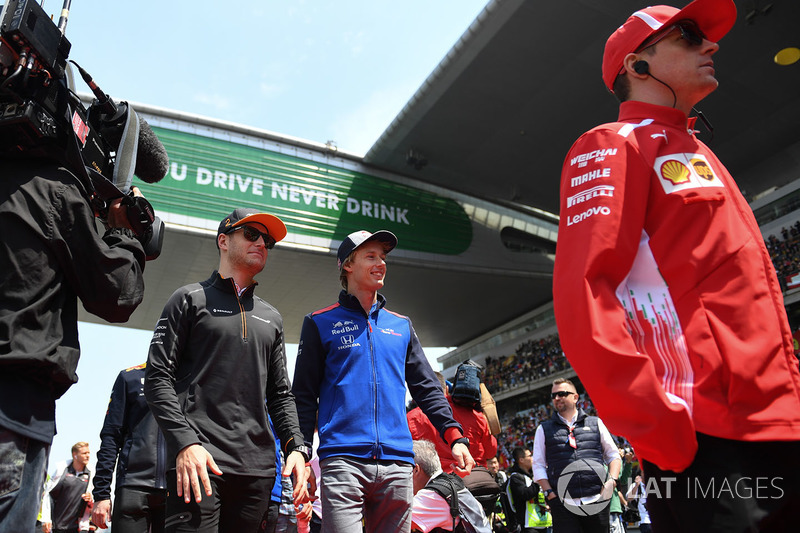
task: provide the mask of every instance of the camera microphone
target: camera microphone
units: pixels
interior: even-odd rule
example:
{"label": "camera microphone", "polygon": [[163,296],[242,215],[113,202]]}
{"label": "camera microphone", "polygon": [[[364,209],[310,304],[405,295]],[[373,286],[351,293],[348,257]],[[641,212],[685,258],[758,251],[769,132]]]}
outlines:
{"label": "camera microphone", "polygon": [[147,183],[154,183],[158,182],[165,177],[169,169],[169,162],[168,155],[163,145],[144,118],[139,117],[139,141],[134,174]]}

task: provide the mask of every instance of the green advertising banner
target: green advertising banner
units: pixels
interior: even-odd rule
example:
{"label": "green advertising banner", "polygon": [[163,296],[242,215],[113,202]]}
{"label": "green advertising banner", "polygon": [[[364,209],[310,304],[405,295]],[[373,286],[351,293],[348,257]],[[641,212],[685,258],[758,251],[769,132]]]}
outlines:
{"label": "green advertising banner", "polygon": [[472,240],[472,225],[464,210],[456,201],[422,190],[365,174],[251,146],[158,127],[153,127],[169,154],[170,170],[161,182],[150,185],[137,180],[137,184],[158,211],[195,217],[217,222],[237,207],[253,207],[277,215],[285,222],[290,233],[341,241],[351,232],[361,229],[369,230],[388,229],[398,236],[400,248],[412,251],[457,255],[468,249]]}

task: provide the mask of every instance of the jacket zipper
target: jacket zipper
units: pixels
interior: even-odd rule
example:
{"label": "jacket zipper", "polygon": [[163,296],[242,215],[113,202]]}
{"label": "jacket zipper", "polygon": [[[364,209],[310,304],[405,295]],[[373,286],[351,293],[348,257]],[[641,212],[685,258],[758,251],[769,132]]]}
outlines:
{"label": "jacket zipper", "polygon": [[373,420],[375,435],[375,441],[373,451],[373,459],[377,459],[378,449],[378,445],[380,440],[378,432],[377,393],[377,375],[373,337],[373,331],[371,321],[369,315],[367,316],[368,330],[368,338],[370,349],[370,360],[372,368],[373,378]]}
{"label": "jacket zipper", "polygon": [[231,278],[231,282],[233,286],[234,294],[236,295],[237,305],[239,306],[241,319],[241,325],[242,339],[245,343],[248,341],[247,334],[247,328],[245,311],[242,305],[237,288],[235,282]]}

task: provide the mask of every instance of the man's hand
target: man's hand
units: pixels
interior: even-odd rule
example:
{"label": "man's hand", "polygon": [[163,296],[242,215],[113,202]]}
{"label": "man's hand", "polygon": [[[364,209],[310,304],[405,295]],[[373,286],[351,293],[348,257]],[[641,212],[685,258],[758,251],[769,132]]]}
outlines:
{"label": "man's hand", "polygon": [[310,522],[313,512],[313,507],[310,502],[306,502],[306,503],[300,506],[296,510],[296,516],[299,521]]}
{"label": "man's hand", "polygon": [[293,500],[295,505],[299,505],[311,501],[316,488],[315,479],[310,494],[306,484],[309,477],[313,475],[309,466],[306,466],[304,457],[300,452],[294,451],[287,456],[285,466],[282,473],[283,477],[288,477],[294,474]]}
{"label": "man's hand", "polygon": [[101,500],[96,502],[91,515],[91,522],[97,525],[101,529],[107,529],[107,523],[110,522],[111,508],[111,500]]}
{"label": "man's hand", "polygon": [[[121,228],[132,229],[132,227],[128,219],[126,206],[122,205],[121,206],[122,198],[117,198],[111,202],[108,209],[107,222],[108,226]],[[143,197],[143,196],[139,189],[135,186],[131,188],[131,190],[135,196]]]}
{"label": "man's hand", "polygon": [[452,446],[452,455],[456,462],[454,470],[456,474],[463,478],[469,474],[474,466],[475,462],[469,451],[469,448],[464,444],[459,442]]}
{"label": "man's hand", "polygon": [[604,483],[601,492],[601,499],[610,499],[614,494],[614,488],[616,487],[616,483],[613,478],[608,478]]}
{"label": "man's hand", "polygon": [[44,522],[42,525],[42,529],[43,533],[52,533],[52,523],[50,522]]}
{"label": "man's hand", "polygon": [[316,491],[317,490],[316,475],[314,471],[310,466],[306,466],[307,472],[307,484],[309,497],[309,501],[313,501],[317,500]]}
{"label": "man's hand", "polygon": [[222,475],[222,471],[218,467],[210,453],[202,446],[198,444],[193,444],[182,449],[178,454],[176,460],[177,484],[177,493],[179,497],[183,496],[185,502],[189,503],[193,491],[197,503],[202,502],[202,495],[200,485],[202,483],[206,496],[212,496],[212,487],[208,476],[207,467],[215,474]]}

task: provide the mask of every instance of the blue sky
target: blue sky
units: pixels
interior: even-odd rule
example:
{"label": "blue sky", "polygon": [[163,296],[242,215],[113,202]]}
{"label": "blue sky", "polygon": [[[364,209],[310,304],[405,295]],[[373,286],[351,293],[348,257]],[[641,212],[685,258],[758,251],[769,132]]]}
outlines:
{"label": "blue sky", "polygon": [[[363,155],[485,7],[488,0],[403,0],[342,0],[335,2],[316,0],[246,0],[238,2],[186,1],[109,2],[105,0],[73,0],[66,35],[73,45],[69,58],[78,62],[111,97],[222,119],[322,143],[333,139],[341,149]],[[45,11],[52,13],[62,6],[60,1],[46,0]],[[89,92],[81,80],[77,89]]]}
{"label": "blue sky", "polygon": [[[73,46],[69,57],[79,63],[112,98],[151,105],[229,121],[321,143],[333,140],[340,149],[363,155],[483,9],[488,0],[448,0],[391,2],[382,0],[342,0],[338,2],[291,0],[240,1],[236,3],[204,1],[120,2],[73,0],[66,34]],[[89,441],[93,455],[99,447],[99,434],[113,381],[120,370],[144,362],[152,332],[83,323],[79,324],[82,353],[78,369],[80,380],[57,404],[57,432],[51,454],[51,463],[68,458],[71,445],[78,441]],[[44,8],[48,14],[59,13],[62,1],[46,0]],[[297,346],[289,345],[286,352],[292,374]],[[443,349],[428,349],[428,357],[434,361]],[[80,79],[77,83],[78,92],[89,92]]]}

